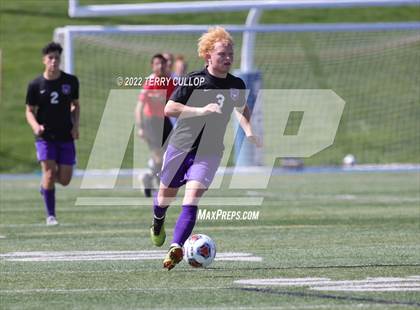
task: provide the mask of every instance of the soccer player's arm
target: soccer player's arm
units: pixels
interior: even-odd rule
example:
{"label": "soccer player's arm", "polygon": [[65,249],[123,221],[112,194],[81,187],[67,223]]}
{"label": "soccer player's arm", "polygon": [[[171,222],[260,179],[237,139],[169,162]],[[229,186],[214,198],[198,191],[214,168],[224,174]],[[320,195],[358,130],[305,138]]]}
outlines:
{"label": "soccer player's arm", "polygon": [[195,107],[187,105],[189,99],[195,88],[190,86],[178,86],[175,90],[171,96],[165,107],[164,113],[166,117],[188,118],[209,115],[207,114],[214,113],[222,113],[220,106],[216,103],[210,103],[203,107]]}
{"label": "soccer player's arm", "polygon": [[261,138],[254,134],[251,123],[251,113],[249,108],[247,104],[246,105],[245,93],[245,89],[240,89],[240,101],[242,105],[235,107],[234,112],[235,116],[237,119],[247,138],[250,142],[254,144],[258,147],[262,147],[262,143]]}
{"label": "soccer player's arm", "polygon": [[77,78],[75,78],[75,82],[74,83],[72,96],[71,111],[73,126],[72,131],[72,135],[73,139],[78,139],[79,137],[79,128],[80,112],[79,91],[79,83]]}
{"label": "soccer player's arm", "polygon": [[26,106],[25,115],[27,122],[30,126],[32,129],[33,133],[37,136],[41,135],[44,131],[44,129],[43,125],[39,124],[36,119],[37,108],[38,108],[36,104],[37,101],[36,96],[36,90],[34,85],[29,83],[26,98]]}

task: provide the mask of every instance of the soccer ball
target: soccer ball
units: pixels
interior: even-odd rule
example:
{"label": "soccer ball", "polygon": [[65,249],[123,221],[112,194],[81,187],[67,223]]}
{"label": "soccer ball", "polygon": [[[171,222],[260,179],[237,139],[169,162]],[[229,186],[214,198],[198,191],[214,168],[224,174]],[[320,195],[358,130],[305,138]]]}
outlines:
{"label": "soccer ball", "polygon": [[216,247],[214,242],[211,238],[206,235],[202,234],[195,234],[190,236],[187,240],[184,245],[184,260],[192,266],[195,267],[206,267],[210,265],[213,261],[215,257],[216,253]]}
{"label": "soccer ball", "polygon": [[354,166],[356,164],[356,160],[355,156],[351,154],[347,154],[343,159],[343,166],[350,167],[350,166]]}

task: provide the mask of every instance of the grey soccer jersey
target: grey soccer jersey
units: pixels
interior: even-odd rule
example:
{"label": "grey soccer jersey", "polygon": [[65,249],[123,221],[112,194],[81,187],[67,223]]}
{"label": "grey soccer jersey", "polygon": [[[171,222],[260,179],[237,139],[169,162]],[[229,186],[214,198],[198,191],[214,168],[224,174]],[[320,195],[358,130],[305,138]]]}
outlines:
{"label": "grey soccer jersey", "polygon": [[222,113],[212,113],[205,116],[185,118],[179,118],[171,137],[169,143],[179,149],[187,151],[198,149],[201,154],[222,154],[224,147],[223,141],[227,125],[229,121],[234,107],[242,107],[245,103],[245,84],[241,79],[230,74],[225,78],[218,78],[210,74],[206,68],[200,71],[190,73],[187,77],[186,81],[201,78],[205,81],[198,86],[178,86],[169,99],[193,107],[203,107],[211,103],[217,103],[221,108]]}

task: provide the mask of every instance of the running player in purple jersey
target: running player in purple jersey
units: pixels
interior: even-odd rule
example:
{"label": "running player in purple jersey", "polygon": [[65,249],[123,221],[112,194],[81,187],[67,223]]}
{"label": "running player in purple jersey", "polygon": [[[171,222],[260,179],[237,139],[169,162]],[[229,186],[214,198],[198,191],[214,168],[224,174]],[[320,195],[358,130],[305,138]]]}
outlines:
{"label": "running player in purple jersey", "polygon": [[70,183],[76,158],[74,140],[79,138],[79,117],[80,113],[79,100],[79,83],[76,76],[65,73],[59,69],[62,47],[58,43],[50,42],[42,50],[44,69],[44,73],[29,83],[26,98],[26,120],[31,127],[35,136],[35,143],[37,158],[41,165],[42,173],[42,178],[40,191],[45,203],[46,215],[46,224],[50,226],[58,224],[55,209],[55,182],[65,186]]}
{"label": "running player in purple jersey", "polygon": [[169,140],[169,144],[164,156],[163,166],[161,172],[161,181],[159,191],[154,198],[153,215],[153,224],[150,232],[153,245],[162,246],[166,237],[164,222],[167,208],[173,200],[181,186],[186,185],[186,189],[183,201],[182,210],[175,225],[173,237],[169,250],[163,262],[163,267],[170,270],[182,260],[183,254],[182,246],[193,230],[196,219],[199,200],[209,187],[219,166],[224,148],[223,141],[227,125],[233,111],[249,140],[260,147],[259,138],[254,135],[250,123],[250,113],[246,104],[245,95],[245,84],[241,79],[230,74],[229,71],[233,62],[233,40],[229,33],[222,27],[211,28],[199,38],[198,49],[199,56],[205,60],[206,66],[203,70],[187,74],[187,80],[197,80],[204,81],[198,85],[188,82],[183,86],[178,86],[165,107],[165,115],[178,118],[176,125]]}

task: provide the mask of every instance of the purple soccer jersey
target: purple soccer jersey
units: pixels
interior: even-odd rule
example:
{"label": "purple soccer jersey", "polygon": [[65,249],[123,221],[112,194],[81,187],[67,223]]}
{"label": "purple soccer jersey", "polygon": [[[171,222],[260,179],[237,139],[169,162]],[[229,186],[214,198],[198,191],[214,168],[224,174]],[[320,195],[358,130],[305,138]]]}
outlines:
{"label": "purple soccer jersey", "polygon": [[241,79],[230,74],[223,78],[219,78],[210,74],[206,66],[203,70],[190,73],[188,78],[199,78],[204,81],[198,86],[180,86],[175,90],[170,99],[176,102],[193,107],[200,108],[212,103],[217,103],[220,107],[221,113],[211,113],[207,115],[198,117],[179,117],[169,140],[169,145],[164,157],[161,175],[161,180],[167,187],[179,187],[191,180],[196,180],[208,188],[213,180],[223,155],[224,146],[223,141],[227,126],[234,108],[244,107],[245,101],[245,84]]}

